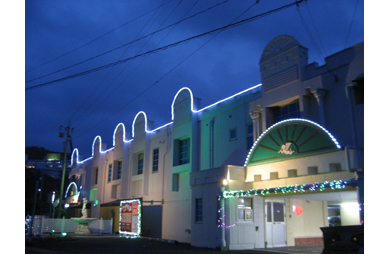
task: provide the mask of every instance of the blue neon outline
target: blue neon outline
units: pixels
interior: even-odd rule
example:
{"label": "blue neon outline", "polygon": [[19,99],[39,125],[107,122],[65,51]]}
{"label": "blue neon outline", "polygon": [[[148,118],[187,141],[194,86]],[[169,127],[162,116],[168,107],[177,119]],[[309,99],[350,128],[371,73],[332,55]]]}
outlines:
{"label": "blue neon outline", "polygon": [[77,188],[77,184],[75,182],[71,182],[71,184],[70,182],[68,186],[65,194],[65,199],[67,197],[68,191],[71,185],[75,185],[75,186],[77,193],[78,194],[74,194],[76,195],[79,194],[79,190]]}
{"label": "blue neon outline", "polygon": [[139,111],[134,118],[132,125],[132,139],[128,140],[125,140],[125,126],[123,123],[119,123],[116,127],[114,131],[113,138],[113,147],[104,151],[101,150],[102,139],[98,134],[94,139],[92,146],[92,156],[80,162],[78,159],[79,153],[77,148],[74,149],[72,153],[71,165],[73,165],[73,155],[76,149],[77,151],[77,164],[81,164],[88,160],[92,159],[94,154],[94,145],[97,138],[101,139],[100,140],[99,151],[101,153],[105,153],[113,149],[115,145],[115,136],[117,128],[121,125],[123,126],[123,143],[131,143],[134,139],[134,124],[139,114],[144,114],[145,124],[145,133],[152,133],[157,131],[172,124],[174,119],[174,104],[176,99],[180,92],[184,90],[188,90],[190,94],[191,102],[191,111],[194,113],[198,113],[203,111],[218,104],[231,99],[237,96],[254,89],[263,85],[259,84],[249,88],[235,94],[226,98],[216,102],[199,110],[194,110],[193,106],[193,94],[190,88],[186,87],[181,88],[175,95],[173,101],[171,105],[171,109],[172,121],[168,123],[154,129],[150,131],[147,128],[147,114],[143,111]]}
{"label": "blue neon outline", "polygon": [[115,147],[115,140],[116,132],[119,126],[122,125],[123,129],[123,140],[122,138],[123,142],[127,141],[125,139],[125,132],[126,134],[125,129],[125,125],[122,123],[118,123],[116,127],[113,134],[113,147]]}
{"label": "blue neon outline", "polygon": [[254,149],[257,145],[261,138],[265,135],[272,129],[281,124],[288,122],[296,121],[307,122],[312,124],[318,127],[328,134],[328,135],[334,143],[338,149],[341,149],[341,147],[335,137],[327,130],[322,126],[317,123],[307,119],[299,118],[290,118],[292,119],[283,120],[279,122],[274,124],[265,130],[254,143],[247,155],[244,165],[244,167],[246,167],[248,163],[248,161],[255,149]]}

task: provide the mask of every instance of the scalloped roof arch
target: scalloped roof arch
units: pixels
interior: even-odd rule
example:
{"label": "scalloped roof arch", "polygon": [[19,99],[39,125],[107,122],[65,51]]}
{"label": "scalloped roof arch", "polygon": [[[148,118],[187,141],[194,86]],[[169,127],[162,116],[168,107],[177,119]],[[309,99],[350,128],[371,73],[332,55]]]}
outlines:
{"label": "scalloped roof arch", "polygon": [[113,134],[113,145],[115,148],[115,139],[116,133],[119,127],[122,126],[123,136],[122,138],[124,143],[126,141],[125,138],[125,133],[126,135],[125,130],[125,125],[123,123],[119,123],[116,127]]}
{"label": "scalloped roof arch", "polygon": [[135,133],[134,132],[134,126],[139,116],[140,115],[142,114],[143,115],[145,124],[145,129],[144,127],[145,132],[150,133],[150,131],[148,131],[147,126],[147,116],[145,112],[143,111],[139,111],[136,115],[133,121],[132,126],[132,137],[134,138]]}
{"label": "scalloped roof arch", "polygon": [[260,62],[262,62],[273,57],[274,56],[286,50],[296,46],[300,44],[299,43],[296,39],[289,35],[282,35],[275,38],[270,42],[268,44],[264,50],[261,57]]}
{"label": "scalloped roof arch", "polygon": [[172,120],[174,120],[174,105],[176,101],[178,98],[178,97],[182,92],[183,91],[187,90],[189,93],[191,101],[191,111],[194,112],[193,103],[193,94],[190,88],[186,87],[181,88],[179,91],[178,91],[174,97],[171,107],[171,110]]}
{"label": "scalloped roof arch", "polygon": [[[73,165],[74,160],[75,158],[76,159],[76,163],[80,162],[79,161],[79,152],[77,148],[74,148],[71,155],[71,165]],[[76,156],[74,159],[74,154]]]}
{"label": "scalloped roof arch", "polygon": [[102,137],[101,139],[100,135],[97,135],[94,139],[93,143],[92,144],[92,155],[91,155],[93,158],[94,152],[95,142],[96,142],[98,138],[99,140],[99,150],[100,154],[102,151],[101,146],[102,148]]}
{"label": "scalloped roof arch", "polygon": [[341,148],[341,147],[336,139],[330,132],[320,125],[310,120],[298,118],[283,120],[273,125],[263,132],[253,145],[248,154],[245,162],[244,167],[280,161],[283,160],[293,159],[328,152],[335,151]]}

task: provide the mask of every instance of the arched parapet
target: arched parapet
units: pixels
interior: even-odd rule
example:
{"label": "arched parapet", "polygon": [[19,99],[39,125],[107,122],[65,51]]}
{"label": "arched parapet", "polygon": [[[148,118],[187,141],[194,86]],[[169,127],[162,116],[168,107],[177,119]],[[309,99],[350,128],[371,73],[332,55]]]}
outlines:
{"label": "arched parapet", "polygon": [[145,136],[146,133],[150,133],[151,132],[150,129],[153,128],[153,122],[148,120],[147,117],[146,113],[143,111],[139,111],[141,112],[138,112],[133,121],[132,128],[132,135],[133,139],[136,137]]}
{"label": "arched parapet", "polygon": [[263,52],[261,57],[260,62],[261,63],[276,56],[277,55],[287,50],[297,46],[299,45],[299,43],[296,39],[291,36],[287,35],[281,35],[272,40],[266,47]]}
{"label": "arched parapet", "polygon": [[193,94],[191,90],[187,87],[182,87],[176,94],[172,103],[171,108],[172,120],[174,120],[175,116],[179,117],[184,114],[189,112],[193,112],[194,111],[193,104]]}
{"label": "arched parapet", "polygon": [[194,112],[198,112],[197,110],[199,109],[200,105],[200,99],[193,96],[191,89],[187,87],[183,87],[178,91],[174,97],[171,107],[171,111],[172,119],[173,120],[190,115]]}
{"label": "arched parapet", "polygon": [[305,119],[289,119],[277,123],[268,128],[256,141],[249,152],[244,165],[245,167],[250,166],[292,159],[324,153],[340,150],[341,147],[337,141],[330,132],[320,125],[312,121]]}
{"label": "arched parapet", "polygon": [[126,141],[125,138],[126,133],[125,131],[125,127],[123,123],[119,123],[116,127],[113,134],[113,145],[115,148],[116,144],[122,144]]}
{"label": "arched parapet", "polygon": [[68,186],[66,191],[65,194],[65,198],[75,195],[78,195],[79,194],[79,190],[76,183],[75,182],[71,182]]}
{"label": "arched parapet", "polygon": [[71,156],[71,163],[72,167],[73,165],[77,165],[77,164],[79,161],[79,152],[77,148],[76,148],[74,149],[73,150]]}
{"label": "arched parapet", "polygon": [[95,157],[95,155],[99,156],[102,151],[102,140],[100,136],[98,136],[100,135],[96,136],[92,144],[92,157]]}

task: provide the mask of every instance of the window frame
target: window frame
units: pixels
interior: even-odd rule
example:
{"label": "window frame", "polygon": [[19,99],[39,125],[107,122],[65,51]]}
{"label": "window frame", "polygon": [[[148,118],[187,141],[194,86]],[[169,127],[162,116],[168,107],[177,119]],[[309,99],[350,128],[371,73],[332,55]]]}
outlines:
{"label": "window frame", "polygon": [[189,159],[190,154],[189,153],[190,139],[188,138],[184,139],[179,140],[178,163],[178,165],[182,165],[187,164],[190,162],[190,157]]}
{"label": "window frame", "polygon": [[108,180],[106,181],[111,182],[112,178],[113,166],[113,164],[109,164],[108,169]]}
{"label": "window frame", "polygon": [[158,172],[159,160],[159,148],[157,148],[153,149],[152,168],[152,173],[156,173]]}
{"label": "window frame", "polygon": [[[232,141],[237,140],[237,128],[231,128],[229,131],[229,141]],[[233,134],[235,135],[232,135]]]}
{"label": "window frame", "polygon": [[[139,153],[137,156],[137,175],[141,175],[143,174],[144,160],[144,153]],[[142,157],[142,158],[139,157],[143,156]]]}
{"label": "window frame", "polygon": [[[237,217],[238,221],[254,221],[253,214],[254,216],[253,209],[253,198],[249,197],[241,197],[237,199]],[[239,200],[243,200],[244,202],[242,205],[238,204],[242,201]],[[250,205],[250,206],[245,202],[248,201],[249,199]]]}

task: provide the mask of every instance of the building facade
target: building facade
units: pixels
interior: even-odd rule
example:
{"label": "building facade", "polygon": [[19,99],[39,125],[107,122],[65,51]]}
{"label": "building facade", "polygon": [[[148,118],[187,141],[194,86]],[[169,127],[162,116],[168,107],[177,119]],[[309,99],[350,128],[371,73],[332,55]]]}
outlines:
{"label": "building facade", "polygon": [[[262,83],[206,107],[200,107],[200,100],[194,96],[189,88],[181,88],[171,102],[172,121],[155,129],[145,112],[138,112],[129,131],[123,124],[118,124],[114,131],[112,147],[108,148],[98,135],[92,143],[92,156],[81,161],[77,148],[72,152],[72,168],[70,175],[78,189],[77,203],[84,197],[90,201],[90,217],[107,219],[114,218],[114,231],[119,231],[120,200],[142,199],[141,232],[143,236],[156,237],[190,243],[194,246],[215,248],[244,249],[315,244],[322,243],[321,227],[329,226],[328,216],[334,218],[342,225],[358,225],[363,219],[363,209],[363,185],[357,183],[364,178],[364,43],[359,44],[327,57],[325,65],[308,64],[308,49],[302,46],[292,36],[282,35],[271,41],[261,55],[260,68]],[[74,202],[69,195],[68,202]]]}

